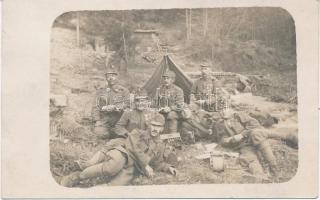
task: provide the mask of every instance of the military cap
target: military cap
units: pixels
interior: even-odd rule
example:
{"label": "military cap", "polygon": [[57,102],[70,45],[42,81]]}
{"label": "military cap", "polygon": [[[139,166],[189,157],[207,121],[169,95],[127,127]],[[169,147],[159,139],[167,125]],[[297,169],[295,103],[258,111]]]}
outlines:
{"label": "military cap", "polygon": [[159,113],[156,113],[151,117],[150,122],[151,124],[160,126],[164,126],[165,122],[165,120],[163,116]]}
{"label": "military cap", "polygon": [[207,64],[203,63],[199,65],[201,66],[199,67],[205,67],[209,68],[210,66]]}
{"label": "military cap", "polygon": [[111,65],[111,66],[107,68],[105,75],[110,74],[118,74],[117,70],[116,70],[114,65]]}
{"label": "military cap", "polygon": [[163,74],[162,77],[166,77],[175,78],[176,75],[175,72],[174,72],[170,70],[166,70]]}

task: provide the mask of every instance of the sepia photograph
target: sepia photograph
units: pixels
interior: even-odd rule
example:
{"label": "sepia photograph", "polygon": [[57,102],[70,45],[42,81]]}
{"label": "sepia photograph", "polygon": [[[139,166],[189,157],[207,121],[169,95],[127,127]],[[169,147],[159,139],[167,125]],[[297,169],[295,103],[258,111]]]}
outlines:
{"label": "sepia photograph", "polygon": [[55,19],[51,27],[50,44],[50,106],[48,115],[50,120],[49,145],[50,152],[50,171],[53,178],[58,184],[65,187],[88,188],[96,186],[122,186],[204,184],[275,184],[288,182],[296,175],[299,163],[298,116],[296,29],[294,20],[288,11],[279,7],[230,7],[212,8],[199,8],[71,11],[63,13]]}

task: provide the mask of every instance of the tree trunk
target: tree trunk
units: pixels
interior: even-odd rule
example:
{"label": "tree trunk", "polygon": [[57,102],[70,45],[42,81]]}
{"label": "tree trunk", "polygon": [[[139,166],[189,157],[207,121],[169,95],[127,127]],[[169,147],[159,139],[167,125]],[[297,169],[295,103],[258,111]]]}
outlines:
{"label": "tree trunk", "polygon": [[203,36],[205,37],[207,33],[208,25],[208,17],[207,8],[204,8],[203,13]]}
{"label": "tree trunk", "polygon": [[80,16],[78,11],[77,13],[76,28],[77,41],[77,45],[79,48],[80,44]]}
{"label": "tree trunk", "polygon": [[189,36],[191,39],[192,33],[192,9],[190,9],[189,12]]}
{"label": "tree trunk", "polygon": [[124,54],[125,60],[124,58],[125,62],[125,66],[123,70],[124,73],[127,73],[128,61],[128,57],[127,53],[126,42],[124,33],[124,31],[122,35],[123,39],[124,50]]}

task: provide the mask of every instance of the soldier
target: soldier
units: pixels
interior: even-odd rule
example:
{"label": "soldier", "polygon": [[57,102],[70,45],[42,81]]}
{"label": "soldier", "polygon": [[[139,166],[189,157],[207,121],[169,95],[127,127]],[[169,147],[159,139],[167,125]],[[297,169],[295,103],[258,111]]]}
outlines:
{"label": "soldier", "polygon": [[154,177],[154,170],[167,172],[173,175],[177,175],[177,170],[165,161],[172,149],[166,144],[161,142],[160,135],[164,128],[164,117],[157,113],[150,119],[150,125],[146,131],[137,129],[135,129],[130,133],[126,139],[122,138],[119,138],[112,140],[108,143],[106,148],[96,153],[90,160],[83,162],[79,162],[79,166],[82,171],[75,172],[61,179],[61,185],[68,187],[72,187],[78,184],[82,180],[104,176],[113,178],[108,185],[128,185],[138,173],[140,173],[149,177]]}
{"label": "soldier", "polygon": [[148,97],[146,92],[144,91],[139,91],[134,97],[134,109],[132,110],[126,110],[123,114],[120,119],[117,123],[114,130],[115,134],[119,136],[120,137],[127,137],[130,132],[134,129],[138,129],[145,130],[147,129],[147,121],[149,117],[150,119],[150,112],[148,109],[150,102],[148,101]]}
{"label": "soldier", "polygon": [[195,143],[197,140],[202,139],[211,140],[216,141],[215,135],[213,135],[212,131],[212,127],[215,121],[219,120],[221,115],[217,112],[208,112],[202,109],[198,109],[198,107],[194,105],[190,105],[189,109],[190,107],[191,114],[189,118],[185,118],[181,124],[181,132],[182,138],[185,142],[190,143]]}
{"label": "soldier", "polygon": [[176,74],[172,71],[168,70],[162,75],[162,83],[161,87],[157,89],[157,96],[156,94],[157,102],[159,103],[158,107],[160,107],[159,112],[165,116],[166,120],[166,127],[169,133],[174,133],[178,132],[178,121],[181,117],[181,112],[183,111],[184,105],[184,94],[182,89],[177,86],[172,83],[174,83]]}
{"label": "soldier", "polygon": [[[224,146],[240,152],[240,164],[248,169],[253,175],[257,175],[260,177],[266,177],[258,158],[257,153],[260,152],[265,161],[268,163],[271,172],[277,177],[278,172],[276,159],[273,153],[268,138],[280,139],[278,138],[282,136],[280,134],[276,133],[269,132],[261,126],[259,122],[255,119],[243,112],[234,112],[231,110],[225,110],[222,115],[223,119],[214,126],[214,132],[220,140],[220,143]],[[290,139],[289,134],[286,139]]]}
{"label": "soldier", "polygon": [[210,69],[208,65],[202,64],[201,66],[200,64],[201,77],[197,80],[195,82],[192,87],[191,92],[191,97],[190,99],[192,103],[196,103],[198,105],[203,109],[207,111],[214,111],[214,106],[215,100],[214,95],[216,91],[217,83],[218,82],[216,78],[211,76],[210,73]]}
{"label": "soldier", "polygon": [[107,83],[107,87],[102,89],[98,90],[96,96],[96,102],[93,108],[92,115],[93,116],[94,128],[93,132],[97,135],[99,139],[110,139],[112,135],[114,126],[120,118],[124,110],[129,104],[129,93],[128,89],[127,89],[122,86],[118,84],[117,78],[118,74],[112,65],[107,71],[105,75]]}

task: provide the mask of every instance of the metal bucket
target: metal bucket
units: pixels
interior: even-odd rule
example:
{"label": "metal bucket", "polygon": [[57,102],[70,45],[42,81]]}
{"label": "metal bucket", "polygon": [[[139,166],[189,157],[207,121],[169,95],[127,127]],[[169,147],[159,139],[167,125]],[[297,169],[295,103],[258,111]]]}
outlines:
{"label": "metal bucket", "polygon": [[217,172],[221,172],[224,171],[225,167],[224,159],[223,155],[211,155],[210,158],[210,165],[213,171]]}

